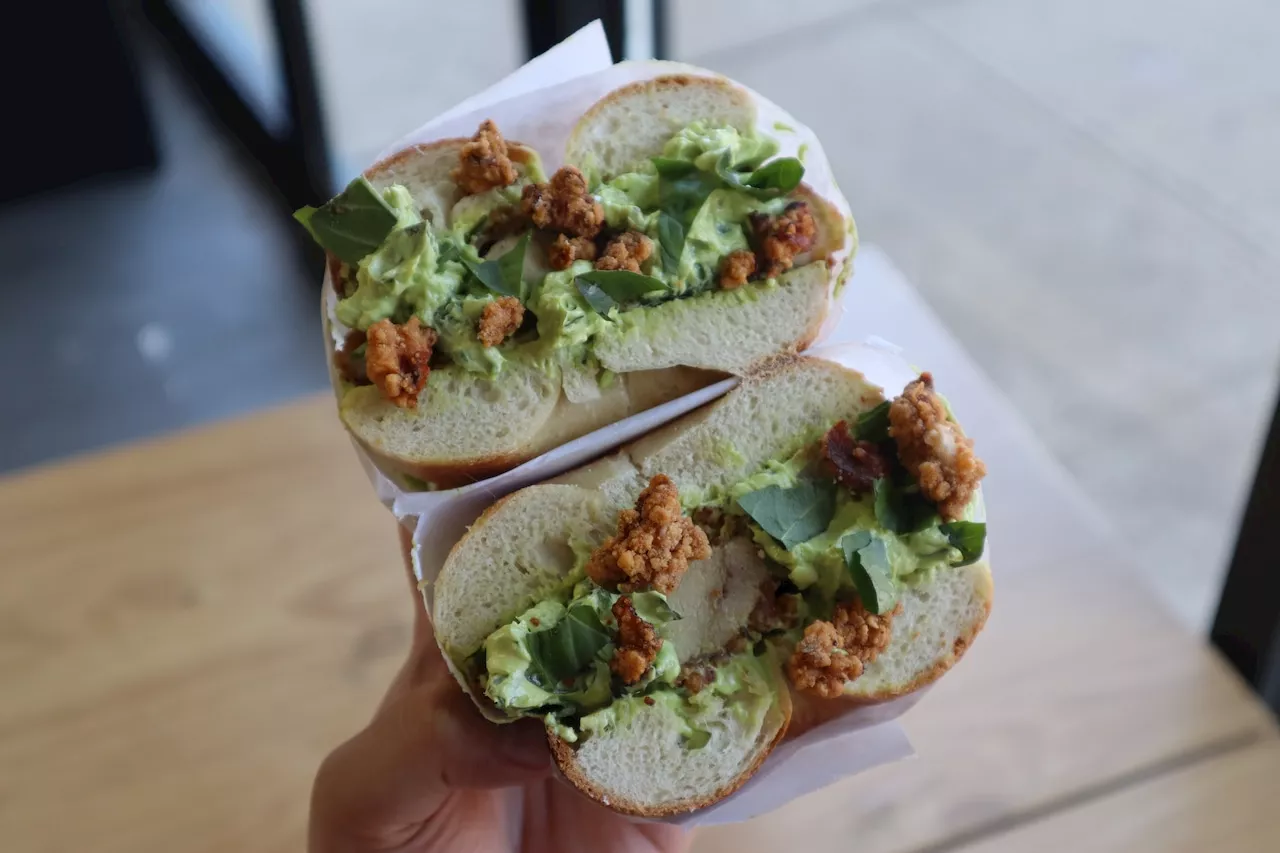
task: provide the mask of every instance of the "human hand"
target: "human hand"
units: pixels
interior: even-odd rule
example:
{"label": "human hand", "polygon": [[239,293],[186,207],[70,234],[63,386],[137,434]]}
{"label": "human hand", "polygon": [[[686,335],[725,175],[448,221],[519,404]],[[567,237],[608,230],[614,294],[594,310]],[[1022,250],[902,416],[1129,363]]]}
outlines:
{"label": "human hand", "polygon": [[[325,759],[317,774],[312,795],[309,840],[310,853],[435,853],[439,851],[600,851],[606,853],[675,853],[688,847],[687,833],[667,825],[634,823],[602,807],[551,776],[551,761],[544,728],[533,719],[500,726],[483,719],[449,672],[431,634],[431,628],[416,587],[413,639],[409,655],[369,724]],[[409,544],[407,532],[401,530],[402,548],[407,557]]]}

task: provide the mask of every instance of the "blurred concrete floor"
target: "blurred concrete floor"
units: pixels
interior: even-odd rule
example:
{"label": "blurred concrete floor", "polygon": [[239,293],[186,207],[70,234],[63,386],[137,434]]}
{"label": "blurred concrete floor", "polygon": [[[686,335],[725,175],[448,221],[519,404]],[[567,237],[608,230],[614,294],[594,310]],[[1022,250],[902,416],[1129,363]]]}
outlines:
{"label": "blurred concrete floor", "polygon": [[[1280,345],[1280,175],[1274,156],[1280,142],[1280,5],[1263,0],[812,0],[670,0],[673,55],[730,74],[777,100],[820,133],[867,241],[884,247],[1112,520],[1154,588],[1191,626],[1203,626],[1211,611],[1277,384]],[[156,95],[177,120],[165,139],[174,164],[156,184],[124,186],[0,214],[0,251],[29,283],[14,296],[22,324],[0,347],[26,410],[20,419],[5,418],[1,468],[263,405],[324,383],[308,276],[280,246],[289,223],[261,208],[234,157],[168,80],[156,79]],[[518,20],[512,0],[478,0],[470,4],[312,0],[310,7],[339,164],[349,173],[422,119],[502,76],[521,62]],[[229,0],[261,61],[270,61],[260,2]],[[101,226],[68,250],[54,227],[73,214]],[[66,306],[53,337],[31,330],[51,304]],[[931,365],[945,387],[946,365]]]}

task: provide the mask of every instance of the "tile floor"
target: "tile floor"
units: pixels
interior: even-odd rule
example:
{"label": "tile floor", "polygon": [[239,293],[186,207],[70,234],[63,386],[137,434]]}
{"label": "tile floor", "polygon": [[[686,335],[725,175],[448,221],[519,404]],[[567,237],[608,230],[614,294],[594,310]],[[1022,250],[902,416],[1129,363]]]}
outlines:
{"label": "tile floor", "polygon": [[[783,103],[822,135],[866,238],[889,253],[1117,526],[1154,587],[1188,624],[1202,627],[1211,611],[1264,424],[1280,378],[1280,176],[1273,152],[1280,149],[1280,5],[1266,0],[1079,0],[794,0],[670,0],[673,55],[731,74]],[[18,289],[18,317],[36,317],[51,293],[81,308],[19,397],[35,400],[34,387],[72,389],[53,404],[33,406],[0,448],[0,469],[255,407],[323,384],[306,270],[276,249],[287,226],[255,199],[252,180],[162,70],[153,75],[157,97],[174,118],[165,146],[174,159],[158,182],[94,190],[73,202],[93,210],[126,210],[89,249],[106,260],[89,277],[44,234],[67,210],[66,198],[0,214],[0,252],[31,285]],[[520,31],[511,0],[453,4],[312,0],[315,33],[340,163],[350,172],[421,118],[502,76],[520,62]],[[265,51],[259,2],[234,0],[225,7],[248,23],[249,46]],[[120,248],[145,243],[160,220],[180,224],[153,253]],[[0,341],[5,364],[18,364],[33,335]],[[123,413],[111,405],[123,388],[138,402]],[[469,31],[481,19],[486,30],[466,39],[440,37]]]}

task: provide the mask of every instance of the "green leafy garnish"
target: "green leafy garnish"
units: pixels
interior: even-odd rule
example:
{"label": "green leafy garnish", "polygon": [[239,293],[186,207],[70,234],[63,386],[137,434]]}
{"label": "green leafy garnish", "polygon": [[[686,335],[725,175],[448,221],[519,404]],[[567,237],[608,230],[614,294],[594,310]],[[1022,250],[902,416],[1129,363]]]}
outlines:
{"label": "green leafy garnish", "polygon": [[873,408],[861,414],[857,419],[853,432],[855,438],[881,444],[889,440],[889,414],[890,402],[884,401]]}
{"label": "green leafy garnish", "polygon": [[955,566],[965,566],[976,562],[982,555],[985,543],[986,527],[984,522],[956,521],[943,524],[939,528],[948,538],[951,545],[962,553],[962,561]]}
{"label": "green leafy garnish", "polygon": [[631,302],[649,293],[668,290],[668,286],[657,278],[625,270],[593,270],[577,276],[576,280],[583,281],[596,286],[617,303]]}
{"label": "green leafy garnish", "polygon": [[900,534],[914,533],[932,526],[938,521],[935,507],[920,493],[918,485],[911,483],[906,485],[899,483],[888,477],[876,479],[874,487],[874,509],[877,520],[888,531]]}
{"label": "green leafy garnish", "polygon": [[678,269],[686,237],[686,230],[684,225],[671,214],[666,211],[661,211],[658,216],[657,224],[658,238],[662,267],[668,276],[674,276]]}
{"label": "green leafy garnish", "polygon": [[682,618],[668,603],[664,595],[655,591],[643,591],[628,595],[637,614],[643,619],[651,624],[656,624],[663,622],[677,621]]}
{"label": "green leafy garnish", "polygon": [[727,150],[716,164],[716,174],[727,186],[747,193],[757,198],[764,199],[774,198],[792,191],[799,183],[804,173],[804,166],[795,158],[778,158],[752,172],[742,172],[734,169],[730,159],[730,155]]}
{"label": "green leafy garnish", "polygon": [[498,258],[477,263],[459,254],[459,259],[484,286],[494,293],[505,296],[513,296],[524,301],[524,288],[522,275],[525,256],[530,239],[530,233],[525,233],[513,248]]}
{"label": "green leafy garnish", "polygon": [[564,618],[551,628],[528,634],[528,648],[532,661],[529,672],[531,681],[546,690],[555,690],[563,687],[566,680],[570,680],[581,673],[612,640],[592,608],[579,606],[569,609]]}
{"label": "green leafy garnish", "polygon": [[897,603],[897,591],[885,541],[866,531],[854,531],[843,538],[841,543],[846,564],[864,607],[872,613],[882,614],[892,609]]}
{"label": "green leafy garnish", "polygon": [[743,495],[737,501],[739,506],[768,533],[783,544],[787,551],[826,530],[835,512],[836,489],[834,483],[805,479],[790,489],[774,485]]}
{"label": "green leafy garnish", "polygon": [[294,213],[294,218],[306,228],[318,244],[348,264],[354,265],[378,248],[394,228],[398,220],[397,213],[364,177],[360,176],[353,180],[341,193],[319,208],[305,206]]}
{"label": "green leafy garnish", "polygon": [[579,292],[593,309],[602,316],[608,316],[609,312],[618,307],[615,301],[597,285],[586,281],[579,277],[575,279],[575,284]]}
{"label": "green leafy garnish", "polygon": [[706,746],[711,738],[711,732],[698,729],[693,729],[690,733],[683,736],[682,742],[684,747],[689,750],[697,750]]}

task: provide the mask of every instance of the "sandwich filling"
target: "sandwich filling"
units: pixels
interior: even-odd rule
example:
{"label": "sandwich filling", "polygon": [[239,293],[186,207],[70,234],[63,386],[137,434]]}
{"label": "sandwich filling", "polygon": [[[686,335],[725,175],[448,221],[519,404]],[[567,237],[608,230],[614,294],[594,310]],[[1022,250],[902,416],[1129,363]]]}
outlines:
{"label": "sandwich filling", "polygon": [[620,513],[616,533],[597,547],[575,542],[579,565],[562,584],[524,612],[492,633],[466,663],[473,681],[496,706],[514,716],[539,715],[566,741],[577,743],[659,703],[680,726],[683,742],[689,750],[704,747],[727,718],[745,732],[757,732],[788,678],[793,689],[828,698],[839,697],[889,645],[902,591],[941,572],[976,562],[984,551],[985,530],[976,493],[985,468],[925,372],[898,396],[850,420],[822,426],[797,441],[790,457],[769,461],[727,488],[679,492],[668,476],[655,475],[632,508]]}
{"label": "sandwich filling", "polygon": [[432,370],[446,367],[496,376],[511,359],[534,362],[546,370],[608,378],[593,355],[593,342],[609,336],[645,333],[648,306],[693,299],[747,300],[771,286],[815,245],[818,228],[809,204],[795,194],[805,169],[796,158],[777,158],[778,144],[766,136],[695,122],[673,135],[660,155],[608,179],[566,165],[546,180],[536,159],[523,148],[518,158],[490,120],[461,149],[452,177],[460,196],[446,210],[442,204],[422,206],[405,186],[396,184],[379,191],[361,176],[323,207],[302,209],[295,215],[329,253],[337,302],[335,317],[351,331],[336,357],[340,375],[352,385],[374,384],[395,405],[414,408]]}

